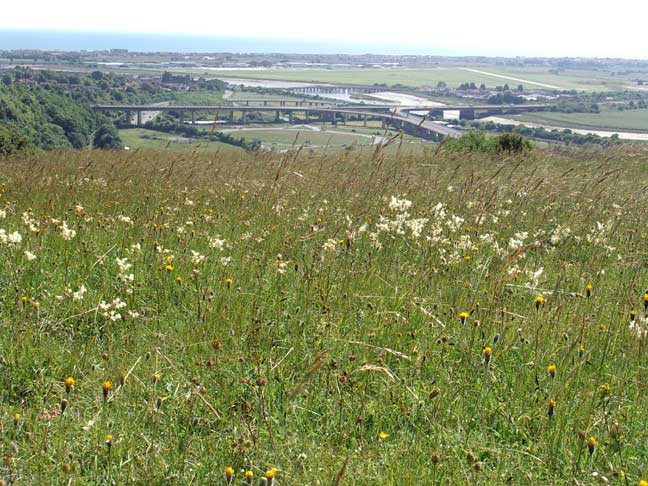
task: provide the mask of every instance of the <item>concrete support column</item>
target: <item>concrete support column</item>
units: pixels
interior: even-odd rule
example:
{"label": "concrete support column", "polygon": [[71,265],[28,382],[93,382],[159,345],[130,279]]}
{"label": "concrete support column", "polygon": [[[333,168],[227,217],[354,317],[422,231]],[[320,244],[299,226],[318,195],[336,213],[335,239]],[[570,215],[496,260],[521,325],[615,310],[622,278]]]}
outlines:
{"label": "concrete support column", "polygon": [[131,111],[126,111],[126,122],[127,126],[130,126],[132,122],[132,115]]}
{"label": "concrete support column", "polygon": [[232,109],[229,113],[229,119],[230,123],[233,123],[234,121],[234,112]]}
{"label": "concrete support column", "polygon": [[338,113],[334,112],[332,114],[332,123],[333,125],[337,125],[337,114]]}
{"label": "concrete support column", "polygon": [[184,111],[181,111],[179,114],[180,118],[180,122],[181,124],[184,123],[184,118],[185,114]]}
{"label": "concrete support column", "polygon": [[278,122],[280,121],[280,111],[276,111],[275,113],[276,117],[275,115],[275,121]]}
{"label": "concrete support column", "polygon": [[265,99],[263,102],[263,106],[267,106],[267,102],[268,103]]}
{"label": "concrete support column", "polygon": [[142,124],[142,113],[141,111],[137,111],[137,125],[139,128]]}
{"label": "concrete support column", "polygon": [[192,125],[195,125],[196,123],[196,115],[195,111],[191,111],[191,121]]}
{"label": "concrete support column", "polygon": [[289,112],[289,124],[291,124],[292,125],[294,120],[293,117],[293,112],[291,112],[293,111]]}
{"label": "concrete support column", "polygon": [[368,117],[366,113],[364,116],[363,114],[363,125],[366,129],[367,125],[367,119]]}
{"label": "concrete support column", "polygon": [[246,124],[247,120],[247,113],[244,111],[243,110],[241,120],[242,124]]}

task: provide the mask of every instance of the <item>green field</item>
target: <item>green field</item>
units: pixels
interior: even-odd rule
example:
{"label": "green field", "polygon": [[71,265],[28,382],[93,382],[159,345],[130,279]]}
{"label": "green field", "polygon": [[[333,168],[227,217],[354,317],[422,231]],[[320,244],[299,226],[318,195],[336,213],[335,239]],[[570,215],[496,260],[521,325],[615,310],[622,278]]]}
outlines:
{"label": "green field", "polygon": [[0,327],[0,482],[19,485],[246,485],[249,470],[255,485],[612,485],[635,486],[648,477],[648,359],[647,146],[618,146],[610,149],[535,151],[522,155],[437,152],[399,157],[377,148],[367,152],[233,153],[162,151],[40,151],[0,162]]}
{"label": "green field", "polygon": [[611,109],[604,109],[599,113],[559,113],[547,112],[531,113],[520,115],[510,116],[510,118],[520,120],[536,123],[569,128],[597,129],[608,130],[648,131],[648,109],[626,110],[622,111]]}
{"label": "green field", "polygon": [[535,87],[524,80],[560,87],[567,90],[594,91],[606,91],[616,89],[625,89],[633,83],[628,77],[614,76],[606,72],[578,70],[564,70],[556,74],[552,73],[546,68],[514,68],[486,65],[488,66],[469,66],[477,70],[523,80],[521,81],[499,78],[454,67],[430,69],[408,69],[404,68],[378,69],[289,69],[258,71],[230,71],[218,72],[212,71],[204,74],[209,76],[258,79],[356,84],[369,84],[384,83],[391,86],[397,84],[413,87],[436,86],[439,81],[443,81],[451,88],[466,82],[475,82],[478,86],[483,83],[490,88],[507,83],[511,86],[524,85],[526,90],[531,90]]}
{"label": "green field", "polygon": [[330,127],[330,130],[316,131],[306,128],[285,128],[266,129],[262,128],[255,129],[233,130],[226,132],[231,135],[248,139],[261,141],[266,145],[284,148],[303,145],[307,146],[324,147],[328,146],[333,147],[356,144],[361,145],[367,145],[371,143],[371,139],[364,136],[355,135],[351,132],[347,133],[331,133],[331,131],[336,132],[339,130]]}
{"label": "green field", "polygon": [[146,129],[137,129],[123,129],[118,131],[125,146],[131,149],[150,148],[190,151],[221,151],[237,153],[244,153],[244,150],[236,146],[214,141],[197,141],[184,138],[180,136]]}

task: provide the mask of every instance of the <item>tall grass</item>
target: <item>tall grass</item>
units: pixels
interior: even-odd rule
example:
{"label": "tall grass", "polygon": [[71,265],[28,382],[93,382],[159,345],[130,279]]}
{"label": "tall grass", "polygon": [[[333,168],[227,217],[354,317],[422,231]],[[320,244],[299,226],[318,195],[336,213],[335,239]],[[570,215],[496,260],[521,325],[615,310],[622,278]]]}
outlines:
{"label": "tall grass", "polygon": [[274,484],[595,484],[604,476],[615,484],[634,484],[647,475],[645,297],[647,287],[648,153],[643,147],[613,151],[539,152],[521,158],[441,154],[412,155],[339,153],[233,155],[139,151],[127,153],[53,152],[1,163],[4,243],[0,243],[0,433],[4,459],[0,474],[8,484],[226,484],[226,467],[233,467],[232,484],[245,484],[244,470],[252,470],[256,480],[275,467]]}

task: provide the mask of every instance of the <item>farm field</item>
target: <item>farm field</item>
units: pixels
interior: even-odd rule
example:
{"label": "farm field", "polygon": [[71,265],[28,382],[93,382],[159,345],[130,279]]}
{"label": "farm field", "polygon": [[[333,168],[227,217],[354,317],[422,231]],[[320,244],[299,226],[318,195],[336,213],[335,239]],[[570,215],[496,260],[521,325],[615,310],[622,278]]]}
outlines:
{"label": "farm field", "polygon": [[0,476],[8,484],[246,484],[245,472],[276,486],[316,484],[392,485],[599,484],[603,476],[612,484],[635,484],[648,477],[646,338],[648,334],[647,174],[648,150],[642,145],[609,149],[535,151],[523,156],[432,152],[401,156],[379,146],[365,152],[244,153],[191,151],[50,151],[0,162],[0,258],[0,442],[4,454]]}
{"label": "farm field", "polygon": [[[358,84],[370,84],[383,83],[390,85],[400,84],[413,87],[433,86],[442,81],[452,88],[466,82],[474,82],[478,85],[483,83],[490,88],[507,83],[512,86],[523,84],[527,90],[532,90],[534,85],[525,81],[555,86],[566,90],[593,91],[607,91],[613,89],[625,89],[633,84],[630,78],[622,76],[612,76],[601,71],[565,70],[555,74],[544,68],[526,68],[514,69],[509,67],[491,66],[468,66],[468,70],[456,67],[429,69],[409,69],[405,68],[379,69],[284,69],[257,71],[210,71],[202,74],[224,79],[229,78],[243,78],[311,82]],[[519,81],[494,76],[485,73],[489,73],[523,80]],[[475,72],[470,70],[482,71],[482,73]]]}
{"label": "farm field", "polygon": [[273,145],[279,148],[285,148],[299,145],[322,147],[328,146],[335,147],[354,144],[367,145],[372,144],[372,136],[363,134],[355,134],[351,132],[346,133],[335,128],[328,128],[320,131],[316,131],[306,127],[299,128],[297,127],[272,127],[270,128],[260,128],[228,129],[222,130],[231,135],[252,140],[258,140],[262,142],[266,145]]}
{"label": "farm field", "polygon": [[648,131],[648,110],[644,109],[630,110],[621,111],[612,109],[604,109],[599,113],[557,113],[550,112],[532,113],[510,116],[509,118],[525,121],[556,126],[589,129],[608,129],[612,130],[616,129],[628,131]]}
{"label": "farm field", "polygon": [[191,151],[197,150],[202,151],[222,151],[238,153],[244,153],[244,150],[235,146],[215,141],[198,141],[185,138],[177,135],[151,130],[132,128],[134,129],[120,129],[119,133],[126,147],[133,149],[149,148]]}

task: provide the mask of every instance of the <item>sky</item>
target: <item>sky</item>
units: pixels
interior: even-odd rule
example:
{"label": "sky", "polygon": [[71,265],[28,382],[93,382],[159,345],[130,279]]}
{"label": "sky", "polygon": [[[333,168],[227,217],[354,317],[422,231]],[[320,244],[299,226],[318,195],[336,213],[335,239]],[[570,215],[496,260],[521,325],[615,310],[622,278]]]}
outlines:
{"label": "sky", "polygon": [[395,52],[427,54],[614,57],[646,59],[645,22],[648,17],[648,3],[641,0],[617,0],[610,2],[573,0],[515,1],[455,0],[447,2],[412,0],[404,2],[377,0],[224,0],[194,0],[182,2],[177,0],[112,0],[108,2],[81,0],[4,1],[0,18],[0,30],[44,30],[100,32],[159,33],[226,38],[268,40],[268,48],[278,45],[286,46],[281,51],[307,52],[316,44],[333,52]]}

